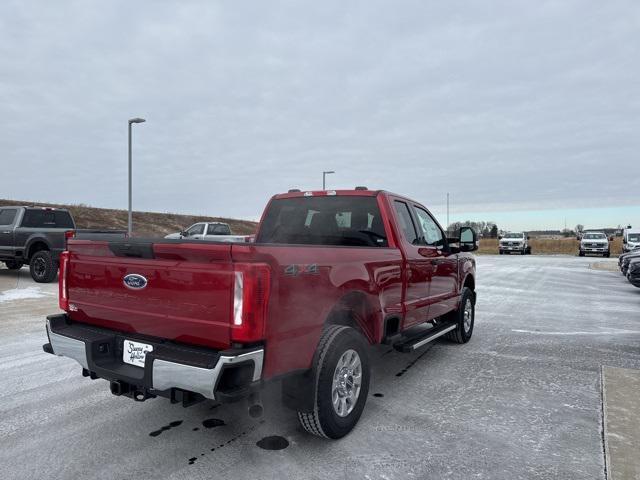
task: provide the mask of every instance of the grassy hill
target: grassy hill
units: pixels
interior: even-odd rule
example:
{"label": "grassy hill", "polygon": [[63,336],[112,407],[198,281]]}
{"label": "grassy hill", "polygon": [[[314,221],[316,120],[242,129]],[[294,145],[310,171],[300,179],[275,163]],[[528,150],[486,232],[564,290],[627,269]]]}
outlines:
{"label": "grassy hill", "polygon": [[[170,233],[179,231],[197,222],[206,221],[218,221],[228,223],[233,233],[242,235],[255,233],[257,223],[252,221],[218,217],[213,217],[153,212],[143,212],[133,211],[133,231],[136,236],[163,236]],[[0,206],[21,205],[33,205],[46,207],[65,208],[71,212],[79,229],[110,229],[127,230],[127,210],[122,210],[91,207],[82,204],[76,205],[53,204],[38,202],[23,201],[0,199]]]}

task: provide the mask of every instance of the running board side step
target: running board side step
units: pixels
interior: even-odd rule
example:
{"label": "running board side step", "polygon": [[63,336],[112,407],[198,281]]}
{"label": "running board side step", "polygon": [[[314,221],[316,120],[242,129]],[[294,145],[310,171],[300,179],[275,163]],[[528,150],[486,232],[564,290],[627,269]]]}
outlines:
{"label": "running board side step", "polygon": [[447,324],[433,328],[419,336],[406,338],[404,340],[393,345],[394,349],[403,353],[409,353],[413,351],[457,328],[457,323],[453,324]]}

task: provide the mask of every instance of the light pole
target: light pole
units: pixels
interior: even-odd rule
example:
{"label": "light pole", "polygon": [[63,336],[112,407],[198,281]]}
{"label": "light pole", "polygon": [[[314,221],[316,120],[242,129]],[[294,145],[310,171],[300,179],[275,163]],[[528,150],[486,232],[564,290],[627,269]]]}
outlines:
{"label": "light pole", "polygon": [[132,235],[132,123],[142,123],[146,121],[145,119],[136,117],[128,120],[128,236],[131,237]]}
{"label": "light pole", "polygon": [[326,190],[326,175],[330,174],[334,174],[336,172],[334,171],[323,171],[323,190]]}
{"label": "light pole", "polygon": [[447,210],[446,209],[447,224],[446,231],[449,232],[450,221],[449,218],[449,192],[447,192],[446,196],[447,202],[446,206]]}

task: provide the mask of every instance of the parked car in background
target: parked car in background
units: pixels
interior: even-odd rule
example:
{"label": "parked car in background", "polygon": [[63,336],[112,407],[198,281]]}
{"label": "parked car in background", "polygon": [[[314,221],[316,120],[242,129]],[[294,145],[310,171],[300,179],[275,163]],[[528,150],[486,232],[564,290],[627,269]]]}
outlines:
{"label": "parked car in background", "polygon": [[579,256],[584,256],[587,254],[594,254],[601,255],[605,257],[610,257],[610,248],[609,239],[604,232],[584,232],[579,245]]}
{"label": "parked car in background", "polygon": [[370,374],[369,345],[386,344],[408,354],[440,337],[462,344],[472,338],[476,297],[475,260],[471,254],[478,246],[475,232],[469,227],[461,227],[456,238],[449,238],[429,211],[416,201],[384,191],[369,191],[360,187],[356,190],[292,192],[274,196],[267,206],[256,235],[256,242],[251,244],[132,239],[125,242],[71,241],[62,257],[60,280],[60,306],[65,313],[46,317],[48,343],[43,346],[46,352],[74,359],[82,365],[84,376],[109,380],[112,393],[143,401],[160,395],[187,406],[201,400],[230,401],[248,397],[249,415],[260,415],[259,391],[270,381],[281,381],[283,403],[295,411],[302,427],[311,434],[334,439],[345,436],[356,424],[367,402]]}
{"label": "parked car in background", "polygon": [[202,240],[221,242],[249,242],[252,236],[245,235],[233,235],[228,224],[220,222],[199,222],[182,231],[166,235],[164,238],[169,239],[179,239]]}
{"label": "parked car in background", "polygon": [[0,207],[0,258],[9,270],[19,270],[25,264],[30,265],[30,273],[35,282],[44,283],[53,281],[57,274],[60,254],[65,248],[67,239],[73,235],[77,238],[90,239],[95,237],[116,239],[125,237],[127,232],[112,230],[76,230],[74,219],[68,210],[48,207],[21,206]]}
{"label": "parked car in background", "polygon": [[522,255],[531,254],[531,247],[529,244],[530,237],[524,232],[508,232],[503,235],[499,241],[499,254],[501,255],[507,253],[519,253]]}
{"label": "parked car in background", "polygon": [[622,274],[626,276],[628,273],[629,267],[631,262],[636,260],[640,258],[640,251],[633,251],[635,252],[630,252],[621,256],[619,263]]}
{"label": "parked car in background", "polygon": [[634,257],[630,260],[626,277],[632,285],[636,286],[636,287],[640,288],[640,256]]}
{"label": "parked car in background", "polygon": [[629,252],[640,248],[640,228],[628,228],[623,230],[622,247],[623,253]]}

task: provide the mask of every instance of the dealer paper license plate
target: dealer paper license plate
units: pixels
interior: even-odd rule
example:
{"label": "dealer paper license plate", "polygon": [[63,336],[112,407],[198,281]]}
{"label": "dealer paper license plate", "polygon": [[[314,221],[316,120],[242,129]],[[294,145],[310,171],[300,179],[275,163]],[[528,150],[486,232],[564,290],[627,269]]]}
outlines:
{"label": "dealer paper license plate", "polygon": [[133,341],[125,339],[123,346],[123,362],[140,367],[144,367],[146,354],[148,352],[153,351],[153,346],[146,344]]}

